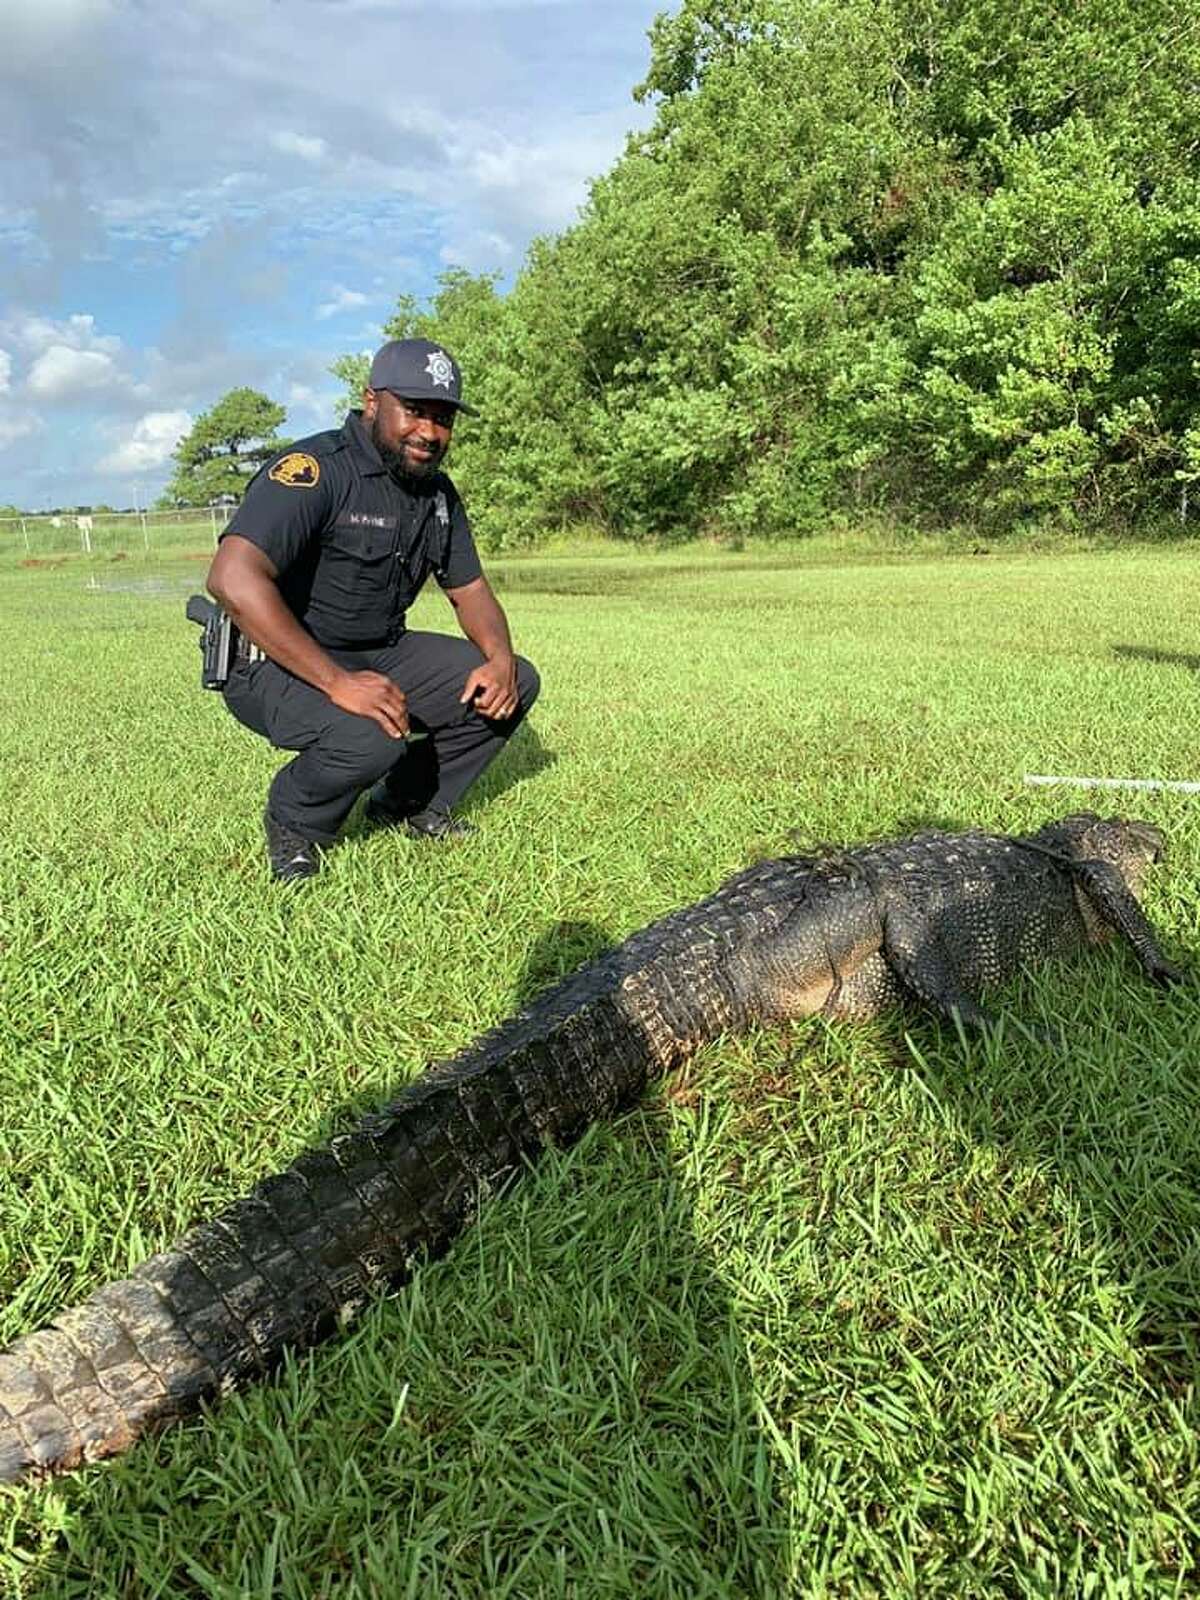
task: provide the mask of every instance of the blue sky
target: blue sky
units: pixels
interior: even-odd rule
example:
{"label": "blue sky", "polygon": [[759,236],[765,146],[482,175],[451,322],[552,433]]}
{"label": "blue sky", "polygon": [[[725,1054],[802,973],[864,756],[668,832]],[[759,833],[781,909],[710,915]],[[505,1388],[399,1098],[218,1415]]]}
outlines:
{"label": "blue sky", "polygon": [[260,388],[287,406],[293,436],[331,424],[339,395],[327,366],[340,353],[371,348],[399,293],[425,298],[446,266],[514,275],[533,236],[567,227],[587,195],[587,181],[612,165],[628,132],[650,120],[630,94],[649,64],[648,28],[669,0],[177,0],[0,0],[0,501],[36,510],[50,505],[147,503],[170,475],[169,450],[195,417],[235,384]]}

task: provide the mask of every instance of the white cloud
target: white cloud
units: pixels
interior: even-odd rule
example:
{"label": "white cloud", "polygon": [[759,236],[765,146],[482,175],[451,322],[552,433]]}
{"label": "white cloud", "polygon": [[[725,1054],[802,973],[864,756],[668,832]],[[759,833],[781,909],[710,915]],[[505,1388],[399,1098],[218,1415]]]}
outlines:
{"label": "white cloud", "polygon": [[20,411],[8,412],[0,411],[0,450],[5,449],[17,441],[37,431],[42,425],[40,418]]}
{"label": "white cloud", "polygon": [[514,255],[513,246],[499,234],[492,232],[466,232],[452,237],[439,251],[439,259],[446,267],[457,267],[472,271],[493,271],[500,265],[510,265]]}
{"label": "white cloud", "polygon": [[339,285],[333,289],[330,299],[317,307],[315,314],[317,320],[324,320],[347,311],[359,308],[369,303],[369,297],[361,292],[347,289]]}
{"label": "white cloud", "polygon": [[297,157],[311,163],[317,163],[324,159],[328,151],[327,141],[319,137],[303,135],[292,131],[282,130],[272,132],[269,136],[269,141],[274,148],[283,154]]}
{"label": "white cloud", "polygon": [[139,419],[127,437],[99,465],[101,471],[112,474],[133,473],[153,470],[166,464],[179,440],[191,429],[193,419],[186,410],[151,411]]}
{"label": "white cloud", "polygon": [[312,431],[319,431],[339,425],[343,414],[342,391],[329,387],[327,379],[324,385],[300,381],[290,382],[283,394],[288,414],[286,428],[293,436]]}
{"label": "white cloud", "polygon": [[6,29],[24,26],[31,34],[35,31],[58,34],[70,31],[106,16],[112,10],[108,0],[40,0],[36,6],[19,3],[0,5],[0,14],[3,18]]}
{"label": "white cloud", "polygon": [[35,356],[57,345],[74,350],[88,350],[114,357],[121,349],[121,340],[115,336],[98,334],[93,315],[77,313],[61,320],[28,313],[18,313],[0,324],[0,329],[8,339],[31,356]]}
{"label": "white cloud", "polygon": [[[132,406],[145,406],[150,394],[128,369],[131,356],[119,337],[99,332],[92,314],[76,313],[61,320],[21,310],[0,321],[0,336],[27,364],[24,382],[25,392],[42,400],[67,400],[88,395],[90,407],[128,412]],[[10,356],[7,375],[11,389],[13,361]]]}
{"label": "white cloud", "polygon": [[77,392],[101,388],[113,382],[117,376],[117,370],[111,356],[101,351],[76,349],[62,344],[53,344],[32,363],[27,380],[30,391],[43,399],[62,398]]}
{"label": "white cloud", "polygon": [[566,132],[535,140],[523,136],[509,137],[496,125],[462,123],[448,147],[452,165],[469,187],[475,206],[475,221],[487,220],[496,233],[524,244],[530,232],[558,229],[569,224],[587,198],[589,181],[610,167],[622,144],[623,128],[631,119],[621,114],[577,115]]}
{"label": "white cloud", "polygon": [[[445,0],[432,10],[417,0],[302,0],[285,27],[270,0],[196,0],[171,12],[171,27],[147,28],[142,0],[0,0],[0,349],[10,357],[0,391],[0,439],[21,438],[6,455],[2,498],[59,504],[101,498],[100,460],[151,485],[165,449],[150,419],[182,410],[194,417],[239,383],[288,399],[290,433],[332,423],[329,365],[341,351],[381,341],[380,321],[399,293],[427,297],[443,264],[512,274],[531,236],[569,225],[592,177],[609,167],[629,126],[646,124],[653,109],[633,106],[628,89],[645,73],[647,31],[664,0]],[[383,60],[403,61],[404,95],[359,93]],[[48,426],[50,409],[69,391],[70,426]],[[63,294],[97,313],[65,316]]]}
{"label": "white cloud", "polygon": [[18,64],[43,59],[109,19],[113,10],[108,0],[39,0],[38,4],[23,4],[18,0],[15,4],[0,3],[0,17],[4,24],[6,47]]}
{"label": "white cloud", "polygon": [[12,357],[7,351],[0,349],[0,394],[8,393],[11,385]]}

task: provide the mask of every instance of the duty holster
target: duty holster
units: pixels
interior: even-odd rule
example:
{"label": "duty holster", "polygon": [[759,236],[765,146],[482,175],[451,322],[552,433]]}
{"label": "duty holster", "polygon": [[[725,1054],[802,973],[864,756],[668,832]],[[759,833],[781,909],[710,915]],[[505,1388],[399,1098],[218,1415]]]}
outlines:
{"label": "duty holster", "polygon": [[222,690],[227,682],[234,660],[237,647],[238,633],[228,613],[214,602],[201,595],[192,595],[186,603],[186,615],[189,620],[201,626],[200,647],[202,655],[201,686],[206,689]]}

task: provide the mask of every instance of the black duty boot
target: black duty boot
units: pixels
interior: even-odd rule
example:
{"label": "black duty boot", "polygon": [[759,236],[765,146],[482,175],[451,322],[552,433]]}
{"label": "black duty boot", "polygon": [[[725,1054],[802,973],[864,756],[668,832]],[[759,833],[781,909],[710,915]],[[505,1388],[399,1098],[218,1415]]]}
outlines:
{"label": "black duty boot", "polygon": [[368,824],[377,827],[394,827],[404,822],[408,814],[389,788],[385,778],[374,785],[368,794],[364,810],[364,817]]}
{"label": "black duty boot", "polygon": [[272,876],[278,881],[291,882],[314,877],[320,869],[320,848],[316,841],[306,838],[275,818],[267,810],[264,815],[267,849]]}
{"label": "black duty boot", "polygon": [[363,815],[368,824],[377,827],[404,827],[412,836],[437,839],[467,836],[475,831],[473,825],[440,808],[431,806],[416,812],[408,811],[383,778],[368,793]]}
{"label": "black duty boot", "polygon": [[464,837],[474,833],[474,826],[461,818],[457,818],[447,811],[430,807],[404,818],[404,825],[411,834],[419,838],[442,839]]}

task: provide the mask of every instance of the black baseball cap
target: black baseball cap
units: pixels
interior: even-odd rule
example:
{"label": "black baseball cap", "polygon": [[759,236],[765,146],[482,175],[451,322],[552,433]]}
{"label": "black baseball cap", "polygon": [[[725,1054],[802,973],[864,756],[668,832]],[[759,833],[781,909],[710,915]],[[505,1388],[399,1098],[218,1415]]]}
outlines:
{"label": "black baseball cap", "polygon": [[479,414],[461,399],[461,373],[457,362],[440,346],[428,340],[414,338],[389,341],[376,352],[371,365],[368,383],[373,390],[386,389],[401,398],[442,402],[470,415]]}

